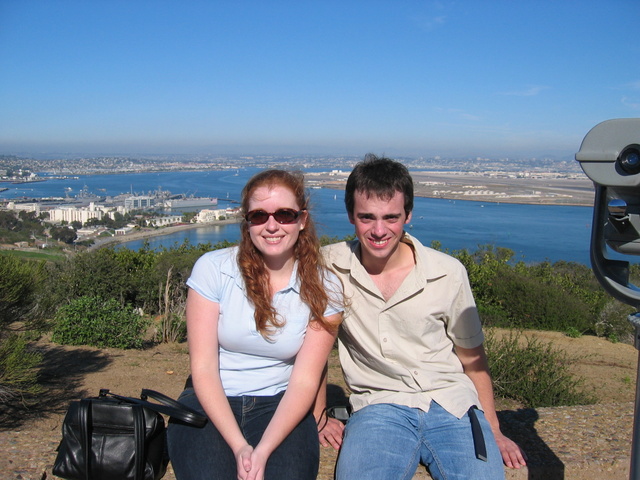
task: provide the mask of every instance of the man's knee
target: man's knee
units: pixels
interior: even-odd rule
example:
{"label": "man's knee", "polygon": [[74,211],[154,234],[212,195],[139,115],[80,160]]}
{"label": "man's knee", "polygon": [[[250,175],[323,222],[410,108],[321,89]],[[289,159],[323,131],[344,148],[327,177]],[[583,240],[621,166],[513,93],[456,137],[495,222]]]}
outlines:
{"label": "man's knee", "polygon": [[370,405],[353,414],[347,423],[344,436],[344,440],[337,460],[336,475],[337,479],[375,479],[386,478],[411,479],[416,469],[419,459],[420,442],[414,425],[407,417],[406,413],[392,405]]}

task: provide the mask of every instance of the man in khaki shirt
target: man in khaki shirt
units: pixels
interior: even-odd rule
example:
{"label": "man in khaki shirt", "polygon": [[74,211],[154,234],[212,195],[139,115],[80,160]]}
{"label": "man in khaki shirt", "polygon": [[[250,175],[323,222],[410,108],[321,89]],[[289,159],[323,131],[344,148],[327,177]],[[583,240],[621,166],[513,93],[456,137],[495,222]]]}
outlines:
{"label": "man in khaki shirt", "polygon": [[[346,182],[345,203],[358,240],[327,246],[324,251],[328,264],[343,281],[348,306],[339,335],[339,353],[345,380],[351,392],[350,402],[354,413],[345,426],[333,419],[322,420],[319,434],[322,445],[341,449],[336,468],[337,480],[411,479],[419,462],[425,464],[434,478],[489,479],[504,478],[503,463],[516,469],[526,464],[521,448],[501,433],[495,410],[491,380],[483,347],[483,333],[465,268],[455,258],[424,246],[417,240],[404,232],[404,225],[410,222],[413,205],[413,181],[406,167],[392,160],[369,155],[356,166]],[[320,417],[326,402],[326,389],[322,387],[315,408],[316,416]]]}

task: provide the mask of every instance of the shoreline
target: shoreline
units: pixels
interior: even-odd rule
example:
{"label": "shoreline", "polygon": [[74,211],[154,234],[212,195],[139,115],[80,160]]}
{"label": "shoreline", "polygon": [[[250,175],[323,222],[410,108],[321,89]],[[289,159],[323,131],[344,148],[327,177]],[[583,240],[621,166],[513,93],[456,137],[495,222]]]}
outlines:
{"label": "shoreline", "polygon": [[88,247],[87,250],[92,250],[108,246],[113,246],[134,241],[158,237],[196,228],[203,228],[213,226],[233,224],[242,221],[238,218],[218,221],[207,223],[199,223],[181,224],[155,228],[145,228],[129,234],[118,236],[96,238],[94,244]]}
{"label": "shoreline", "polygon": [[[594,199],[593,183],[586,178],[571,178],[523,179],[509,178],[497,179],[476,175],[455,173],[423,172],[411,172],[414,179],[414,193],[416,197],[477,202],[528,205],[569,206],[592,207]],[[112,246],[153,237],[158,237],[196,228],[204,228],[212,226],[239,223],[241,218],[231,219],[206,223],[182,224],[156,228],[146,228],[126,235],[96,238],[94,244],[88,247],[88,251],[107,246]],[[307,178],[310,188],[324,188],[344,191],[347,173],[339,175],[320,174],[308,175]]]}

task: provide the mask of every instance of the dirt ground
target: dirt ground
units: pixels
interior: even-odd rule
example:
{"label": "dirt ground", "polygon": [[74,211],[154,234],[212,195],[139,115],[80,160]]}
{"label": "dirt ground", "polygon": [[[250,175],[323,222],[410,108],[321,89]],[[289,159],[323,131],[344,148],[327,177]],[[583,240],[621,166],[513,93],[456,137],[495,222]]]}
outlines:
{"label": "dirt ground", "polygon": [[[84,397],[97,395],[102,387],[122,395],[139,396],[141,388],[151,388],[175,398],[180,394],[189,371],[187,346],[183,343],[158,345],[142,350],[99,349],[87,347],[71,347],[56,345],[44,339],[36,347],[44,353],[45,359],[41,375],[45,391],[29,407],[10,408],[5,404],[0,407],[0,472],[16,472],[18,474],[0,478],[34,478],[28,472],[44,468],[50,472],[50,463],[55,456],[55,448],[60,438],[61,422],[69,402]],[[555,332],[531,332],[526,335],[534,335],[565,351],[576,360],[571,364],[575,373],[585,380],[585,386],[593,391],[603,404],[634,402],[638,352],[633,346],[588,336],[573,338]],[[333,402],[343,401],[346,397],[335,350],[330,360],[329,389]],[[33,465],[21,465],[24,451],[33,451]],[[511,402],[498,400],[498,410],[520,408]],[[42,453],[35,455],[36,450],[49,450],[43,467]]]}
{"label": "dirt ground", "polygon": [[[20,409],[20,416],[10,419],[5,416],[0,417],[0,432],[7,428],[19,428],[36,421],[44,428],[53,428],[61,423],[57,415],[64,412],[69,402],[82,397],[97,395],[102,387],[122,395],[139,396],[141,388],[155,389],[174,398],[179,395],[189,372],[187,343],[156,345],[143,350],[100,349],[89,347],[73,347],[54,344],[46,338],[37,343],[37,348],[44,353],[44,365],[41,372],[44,390],[37,400],[26,409]],[[570,368],[580,377],[584,379],[586,388],[593,391],[601,403],[620,403],[634,401],[638,356],[638,351],[631,345],[611,342],[603,338],[588,336],[573,338],[557,332],[524,332],[525,336],[532,335],[568,353],[569,357],[574,359]],[[346,393],[335,350],[330,360],[329,384],[334,385],[329,389],[337,402]],[[518,406],[507,403],[504,407],[513,408]],[[2,407],[1,413],[6,413],[6,406]],[[503,330],[495,330],[499,336]]]}

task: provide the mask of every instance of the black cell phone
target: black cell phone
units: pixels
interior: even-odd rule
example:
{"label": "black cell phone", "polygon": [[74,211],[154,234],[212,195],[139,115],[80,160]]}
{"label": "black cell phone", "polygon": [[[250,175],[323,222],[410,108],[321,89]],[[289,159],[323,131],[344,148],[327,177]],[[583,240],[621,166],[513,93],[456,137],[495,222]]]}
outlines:
{"label": "black cell phone", "polygon": [[335,406],[327,408],[327,416],[331,418],[335,418],[345,424],[349,418],[351,414],[351,410],[349,406]]}

